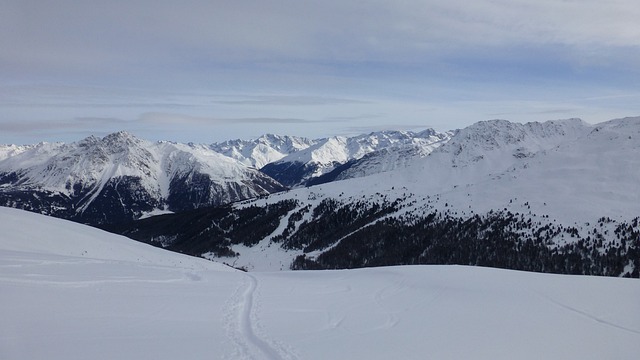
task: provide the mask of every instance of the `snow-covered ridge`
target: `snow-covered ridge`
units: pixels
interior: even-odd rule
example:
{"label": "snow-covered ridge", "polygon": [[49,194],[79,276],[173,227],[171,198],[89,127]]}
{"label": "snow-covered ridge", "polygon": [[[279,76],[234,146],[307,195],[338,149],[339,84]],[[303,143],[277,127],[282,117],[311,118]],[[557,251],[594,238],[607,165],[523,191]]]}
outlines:
{"label": "snow-covered ridge", "polygon": [[[423,195],[439,195],[441,207],[446,204],[450,208],[469,215],[471,210],[482,213],[492,210],[508,209],[517,212],[524,211],[546,215],[562,223],[593,222],[604,215],[625,221],[640,215],[640,196],[637,185],[640,181],[640,117],[613,120],[592,126],[576,119],[521,124],[498,121],[481,122],[461,130],[447,143],[400,171],[367,177],[366,182],[386,187],[403,186],[413,193]],[[360,179],[359,186],[365,188],[376,187],[362,184],[366,180]],[[529,203],[523,210],[522,203]],[[348,181],[341,186],[349,186]]]}
{"label": "snow-covered ridge", "polygon": [[250,169],[235,161],[203,146],[163,142],[155,143],[139,139],[126,132],[118,132],[107,136],[102,139],[92,136],[75,143],[65,144],[60,143],[52,144],[43,143],[26,149],[8,157],[0,163],[0,173],[19,172],[21,176],[21,185],[42,187],[69,194],[73,192],[72,186],[76,184],[104,184],[111,178],[118,176],[136,176],[145,180],[144,187],[152,193],[167,196],[166,187],[159,185],[163,177],[171,178],[175,175],[184,174],[195,169],[220,180],[247,180]]}
{"label": "snow-covered ridge", "polygon": [[455,165],[464,165],[492,156],[490,155],[510,151],[514,157],[524,157],[531,156],[537,152],[555,147],[562,143],[570,142],[587,135],[592,129],[590,125],[579,119],[549,121],[541,123],[533,122],[522,124],[501,120],[481,121],[461,130],[445,145],[435,152],[440,153],[452,153]]}
{"label": "snow-covered ridge", "polygon": [[270,163],[281,159],[290,154],[307,148],[315,144],[318,140],[311,140],[306,138],[293,136],[285,136],[270,134],[266,134],[254,140],[230,140],[220,143],[211,144],[210,148],[222,154],[237,160],[246,165],[252,166],[259,169]]}
{"label": "snow-covered ridge", "polygon": [[368,154],[384,149],[398,148],[407,146],[420,147],[427,151],[448,140],[453,132],[439,133],[431,129],[428,129],[420,132],[402,131],[382,131],[359,135],[351,137],[339,136],[317,139],[309,139],[300,137],[269,134],[264,135],[254,140],[231,140],[220,143],[211,144],[210,148],[220,153],[238,160],[244,164],[260,169],[269,164],[296,163],[302,164],[315,168],[309,177],[315,177],[332,170],[336,165],[359,159]]}
{"label": "snow-covered ridge", "polygon": [[367,154],[381,149],[411,145],[426,145],[441,142],[449,138],[450,133],[439,133],[430,129],[422,132],[416,133],[409,131],[383,131],[351,137],[345,137],[339,136],[318,140],[314,145],[290,155],[277,162],[290,162],[313,163],[321,165],[330,165],[336,162],[342,163],[354,159],[359,159]]}
{"label": "snow-covered ridge", "polygon": [[343,174],[342,179],[358,176],[363,176],[400,167],[407,161],[394,154],[403,153],[407,155],[411,153],[416,156],[424,156],[450,139],[453,132],[440,133],[430,129],[417,133],[409,131],[382,131],[351,137],[344,137],[338,136],[317,140],[315,144],[305,149],[293,153],[279,160],[269,164],[261,170],[287,186],[299,187],[306,184],[311,180],[329,173],[344,165],[380,151],[382,155],[377,157],[377,166],[368,165],[366,170],[362,169]]}
{"label": "snow-covered ridge", "polygon": [[0,161],[1,161],[9,157],[11,157],[21,153],[36,145],[18,145],[12,144],[6,145],[0,144]]}
{"label": "snow-covered ridge", "polygon": [[359,158],[353,160],[345,166],[335,170],[331,173],[338,172],[333,181],[335,181],[368,176],[379,173],[387,172],[408,167],[416,160],[427,156],[439,147],[448,142],[455,132],[451,131],[438,136],[418,137],[413,138],[410,142],[397,144],[370,152]]}

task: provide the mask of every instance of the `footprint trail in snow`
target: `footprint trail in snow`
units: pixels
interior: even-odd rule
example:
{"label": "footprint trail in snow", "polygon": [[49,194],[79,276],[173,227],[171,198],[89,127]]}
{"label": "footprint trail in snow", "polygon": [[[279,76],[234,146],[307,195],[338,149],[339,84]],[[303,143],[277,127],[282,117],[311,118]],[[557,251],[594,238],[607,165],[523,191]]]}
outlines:
{"label": "footprint trail in snow", "polygon": [[252,359],[257,360],[261,359],[276,360],[294,360],[298,358],[282,345],[274,342],[262,334],[258,333],[258,329],[260,328],[259,319],[256,313],[256,290],[258,287],[258,281],[254,275],[247,274],[244,283],[240,285],[231,299],[230,303],[227,307],[227,315],[226,319],[227,327],[227,333],[230,338],[236,345],[236,353],[228,358],[239,359]]}

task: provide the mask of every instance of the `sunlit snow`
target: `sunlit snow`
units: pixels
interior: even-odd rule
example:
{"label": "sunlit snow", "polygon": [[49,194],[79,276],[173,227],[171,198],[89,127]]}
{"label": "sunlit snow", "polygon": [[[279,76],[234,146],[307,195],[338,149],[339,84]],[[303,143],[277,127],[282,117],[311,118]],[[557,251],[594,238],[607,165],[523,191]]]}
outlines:
{"label": "sunlit snow", "polygon": [[459,266],[413,266],[337,271],[261,272],[244,273],[216,263],[164,251],[85,226],[13,209],[0,208],[0,293],[2,297],[0,335],[0,359],[410,359],[635,359],[640,351],[640,282],[635,279],[552,275]]}

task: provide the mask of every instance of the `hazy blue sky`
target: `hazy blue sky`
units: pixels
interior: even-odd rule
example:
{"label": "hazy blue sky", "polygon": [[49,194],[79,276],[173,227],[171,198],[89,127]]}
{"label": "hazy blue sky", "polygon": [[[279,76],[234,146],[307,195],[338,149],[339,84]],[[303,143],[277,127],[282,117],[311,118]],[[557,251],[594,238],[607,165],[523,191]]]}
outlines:
{"label": "hazy blue sky", "polygon": [[31,143],[41,141],[70,141],[125,129],[142,138],[208,143],[231,138],[251,138],[267,132],[317,137],[358,133],[385,128],[446,130],[463,127],[477,121],[498,118],[521,122],[576,117],[595,123],[619,117],[640,115],[640,5],[637,0],[392,0],[385,1],[217,0],[100,0],[3,0],[0,6],[0,143]]}

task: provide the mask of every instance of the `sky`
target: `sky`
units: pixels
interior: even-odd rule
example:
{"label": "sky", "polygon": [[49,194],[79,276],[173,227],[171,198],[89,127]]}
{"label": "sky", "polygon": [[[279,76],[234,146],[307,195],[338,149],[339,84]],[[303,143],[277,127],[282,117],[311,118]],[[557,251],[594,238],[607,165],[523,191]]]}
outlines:
{"label": "sky", "polygon": [[431,128],[442,131],[464,127],[481,120],[505,119],[517,122],[540,121],[577,117],[591,123],[640,114],[640,8],[636,0],[395,0],[391,1],[219,0],[101,0],[3,0],[0,18],[0,144],[28,144],[44,141],[76,141],[90,135],[102,136],[122,129],[144,139],[202,143],[254,138],[266,133],[319,137],[356,134],[385,129],[416,130]]}

